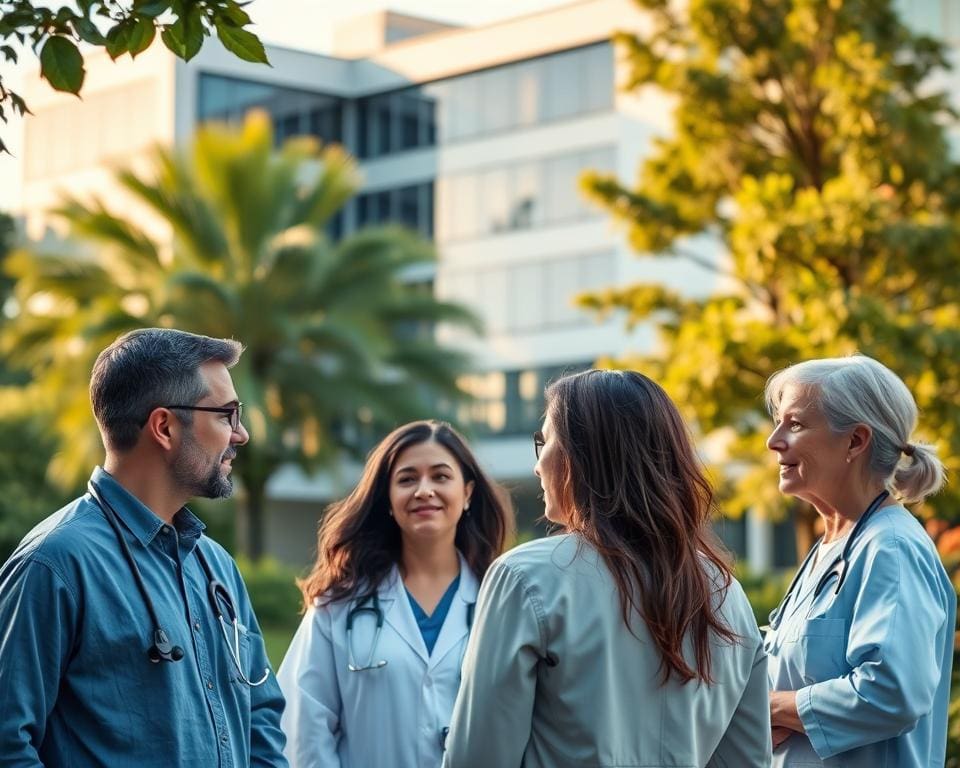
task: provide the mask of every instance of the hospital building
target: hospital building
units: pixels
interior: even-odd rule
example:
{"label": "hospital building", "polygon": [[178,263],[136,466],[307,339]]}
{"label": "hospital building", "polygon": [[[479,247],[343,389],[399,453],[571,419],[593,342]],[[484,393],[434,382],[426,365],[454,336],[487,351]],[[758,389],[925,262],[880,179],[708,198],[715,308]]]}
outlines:
{"label": "hospital building", "polygon": [[[657,280],[695,296],[715,290],[715,274],[684,261],[637,259],[605,213],[587,203],[577,189],[583,169],[610,171],[631,180],[655,137],[670,130],[670,104],[656,92],[626,93],[617,87],[625,75],[610,38],[618,30],[643,30],[649,22],[631,0],[581,0],[533,14],[469,29],[386,11],[351,19],[336,28],[331,56],[268,45],[269,67],[241,62],[210,40],[190,63],[181,62],[159,45],[116,65],[103,53],[87,55],[83,100],[54,92],[37,79],[28,82],[25,95],[34,113],[26,122],[22,211],[30,236],[40,237],[49,223],[45,214],[63,190],[117,200],[110,178],[111,168],[140,163],[150,145],[187,143],[196,127],[210,120],[238,123],[250,108],[269,112],[278,141],[304,133],[344,145],[360,162],[364,186],[336,222],[343,233],[371,223],[402,222],[435,241],[439,256],[434,270],[414,278],[431,284],[437,296],[470,306],[486,324],[483,338],[446,334],[446,340],[471,352],[477,368],[463,383],[476,399],[458,414],[487,470],[511,489],[522,521],[530,523],[542,510],[531,439],[542,415],[544,386],[560,373],[587,368],[598,358],[651,349],[655,339],[649,326],[627,332],[621,316],[599,320],[572,305],[575,293],[638,280]],[[312,478],[291,467],[272,477],[266,551],[295,564],[310,560],[317,516],[325,502],[344,492],[358,475],[359,466],[347,464]],[[762,569],[795,564],[792,526],[747,517],[721,523],[721,535],[753,568]],[[904,10],[932,31],[960,36],[960,6],[952,0],[903,0]],[[707,240],[690,244],[706,260],[723,257]]]}

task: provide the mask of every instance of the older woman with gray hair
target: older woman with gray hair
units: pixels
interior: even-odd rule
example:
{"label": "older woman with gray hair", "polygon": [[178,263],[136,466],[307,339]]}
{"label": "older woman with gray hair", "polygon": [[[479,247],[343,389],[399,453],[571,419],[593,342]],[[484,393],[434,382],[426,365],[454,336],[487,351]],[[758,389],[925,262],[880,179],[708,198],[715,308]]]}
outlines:
{"label": "older woman with gray hair", "polygon": [[770,702],[775,766],[814,766],[930,768],[944,763],[956,605],[956,595],[929,536],[903,504],[920,501],[943,486],[945,472],[933,446],[912,440],[918,412],[911,393],[895,373],[869,357],[856,355],[846,358],[811,360],[777,372],[766,384],[766,402],[776,425],[766,444],[779,457],[779,491],[812,504],[822,518],[825,534],[807,555],[779,607],[772,613],[764,644],[769,657]]}

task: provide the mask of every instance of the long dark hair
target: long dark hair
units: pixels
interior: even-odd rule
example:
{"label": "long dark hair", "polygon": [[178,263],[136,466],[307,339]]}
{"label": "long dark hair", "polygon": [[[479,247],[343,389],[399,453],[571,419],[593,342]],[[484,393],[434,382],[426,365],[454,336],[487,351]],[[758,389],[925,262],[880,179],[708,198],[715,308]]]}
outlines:
{"label": "long dark hair", "polygon": [[[731,573],[724,551],[711,532],[709,522],[713,507],[713,492],[693,448],[692,440],[676,407],[659,385],[638,372],[592,370],[558,379],[546,390],[547,410],[561,457],[559,499],[569,529],[598,550],[616,581],[624,622],[632,633],[631,618],[637,614],[643,619],[659,652],[664,684],[674,673],[684,683],[694,679],[711,683],[711,635],[736,643],[737,635],[722,621],[714,595],[730,586]],[[683,642],[690,635],[697,659],[694,668],[683,657]],[[704,560],[715,566],[713,575]]]}
{"label": "long dark hair", "polygon": [[503,551],[507,537],[513,526],[513,513],[508,494],[482,471],[464,439],[446,422],[430,420],[413,422],[395,429],[369,453],[360,482],[347,497],[329,506],[319,526],[317,559],[309,575],[298,582],[307,609],[316,597],[327,603],[350,598],[377,588],[401,556],[401,531],[389,513],[390,476],[397,458],[406,448],[432,440],[448,450],[458,461],[465,483],[472,481],[474,485],[469,513],[460,517],[455,536],[455,544],[477,577],[481,580],[493,560]]}

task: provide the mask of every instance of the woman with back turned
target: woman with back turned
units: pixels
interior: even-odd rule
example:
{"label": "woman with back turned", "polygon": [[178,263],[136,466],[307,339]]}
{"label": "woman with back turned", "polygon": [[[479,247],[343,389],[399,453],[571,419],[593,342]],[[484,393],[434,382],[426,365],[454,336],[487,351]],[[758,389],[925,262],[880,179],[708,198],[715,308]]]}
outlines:
{"label": "woman with back turned", "polygon": [[640,373],[594,370],[560,379],[548,388],[543,431],[534,435],[538,459],[535,470],[544,490],[545,515],[565,532],[520,546],[493,562],[480,591],[475,630],[469,642],[444,765],[450,768],[582,768],[586,766],[724,766],[746,768],[769,766],[771,749],[765,662],[759,631],[749,604],[708,530],[713,498],[678,410],[659,386]]}

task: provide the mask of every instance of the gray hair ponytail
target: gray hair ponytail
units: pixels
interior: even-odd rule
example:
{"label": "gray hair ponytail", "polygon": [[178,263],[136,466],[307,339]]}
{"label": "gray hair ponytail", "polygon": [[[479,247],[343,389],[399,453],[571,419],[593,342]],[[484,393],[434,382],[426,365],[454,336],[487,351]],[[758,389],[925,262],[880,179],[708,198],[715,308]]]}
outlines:
{"label": "gray hair ponytail", "polygon": [[774,414],[788,384],[810,387],[831,429],[836,432],[846,432],[861,423],[872,429],[869,463],[870,471],[882,479],[889,489],[905,503],[920,501],[939,490],[945,482],[945,469],[932,444],[909,441],[917,421],[917,409],[913,396],[900,378],[887,367],[867,356],[853,355],[849,357],[812,360],[791,366],[776,373],[768,380],[765,390],[765,399],[769,411]]}

